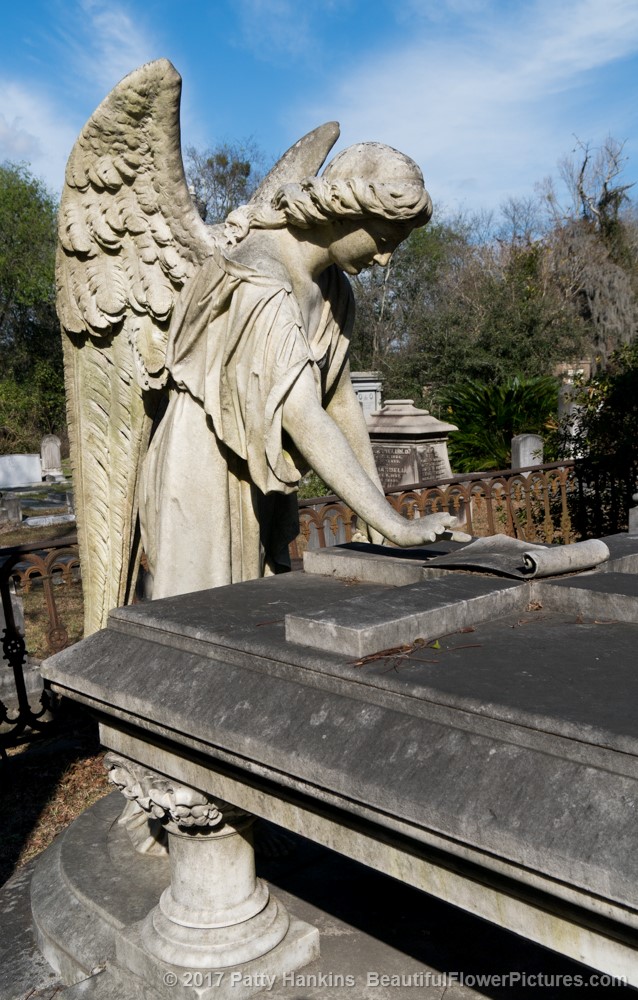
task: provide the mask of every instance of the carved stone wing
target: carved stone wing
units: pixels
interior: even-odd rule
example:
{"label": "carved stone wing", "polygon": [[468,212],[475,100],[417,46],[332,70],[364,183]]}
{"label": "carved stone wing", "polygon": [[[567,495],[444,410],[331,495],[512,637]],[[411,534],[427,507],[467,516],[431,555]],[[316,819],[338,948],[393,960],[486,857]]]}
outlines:
{"label": "carved stone wing", "polygon": [[181,78],[168,60],[157,60],[129,74],[105,99],[82,130],[68,162],[60,209],[57,266],[57,308],[63,331],[68,418],[85,601],[85,634],[104,626],[109,610],[129,600],[137,566],[134,551],[139,468],[147,448],[153,418],[166,378],[164,364],[168,324],[176,296],[187,278],[211,251],[216,237],[202,222],[188,194],[181,157],[179,115]]}
{"label": "carved stone wing", "polygon": [[316,128],[305,135],[286,151],[263,179],[251,198],[250,203],[270,201],[280,186],[290,182],[298,182],[307,177],[317,175],[324,162],[340,135],[339,122],[331,121]]}

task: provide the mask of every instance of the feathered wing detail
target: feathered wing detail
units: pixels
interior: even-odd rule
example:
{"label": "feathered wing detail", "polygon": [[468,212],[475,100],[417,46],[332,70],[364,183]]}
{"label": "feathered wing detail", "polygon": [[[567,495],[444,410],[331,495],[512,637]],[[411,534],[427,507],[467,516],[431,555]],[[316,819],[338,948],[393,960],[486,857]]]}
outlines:
{"label": "feathered wing detail", "polygon": [[104,626],[109,610],[130,600],[132,585],[129,579],[137,565],[138,554],[134,552],[136,517],[136,493],[139,465],[147,447],[151,421],[134,370],[133,355],[126,335],[124,331],[100,345],[89,338],[80,350],[67,338],[64,347],[70,445],[73,460],[76,505],[85,601],[85,631],[87,635]]}
{"label": "feathered wing detail", "polygon": [[104,627],[109,610],[130,600],[135,568],[134,539],[137,514],[137,486],[141,462],[147,449],[154,411],[167,376],[164,365],[168,324],[176,296],[186,279],[212,250],[215,237],[202,222],[188,194],[182,163],[179,130],[180,77],[168,61],[161,60],[144,66],[127,76],[106,98],[83,129],[69,158],[59,216],[59,243],[57,263],[57,308],[63,330],[68,417],[85,600],[85,634]]}

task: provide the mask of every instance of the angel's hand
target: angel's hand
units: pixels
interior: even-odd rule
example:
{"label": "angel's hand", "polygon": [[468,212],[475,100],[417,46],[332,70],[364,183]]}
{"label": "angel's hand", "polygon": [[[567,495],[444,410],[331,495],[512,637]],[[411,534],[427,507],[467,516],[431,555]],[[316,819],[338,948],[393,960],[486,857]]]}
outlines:
{"label": "angel's hand", "polygon": [[402,524],[393,525],[392,535],[388,534],[390,540],[403,547],[430,544],[440,539],[467,542],[471,541],[471,536],[463,532],[453,530],[458,523],[458,519],[448,513],[436,513],[412,520],[402,519]]}

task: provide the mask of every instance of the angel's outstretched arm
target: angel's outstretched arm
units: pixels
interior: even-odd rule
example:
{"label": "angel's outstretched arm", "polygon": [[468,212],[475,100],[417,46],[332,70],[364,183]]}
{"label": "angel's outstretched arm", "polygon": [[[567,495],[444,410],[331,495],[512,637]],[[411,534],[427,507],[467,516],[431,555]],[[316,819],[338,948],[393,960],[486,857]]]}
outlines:
{"label": "angel's outstretched arm", "polygon": [[[306,367],[290,390],[283,407],[283,426],[311,467],[355,513],[387,539],[401,546],[424,544],[435,541],[437,536],[451,531],[457,520],[446,512],[410,521],[404,518],[392,508],[379,488],[362,465],[343,431],[330,414],[323,409],[317,397],[311,370]],[[467,540],[467,536],[459,536],[459,540]]]}
{"label": "angel's outstretched arm", "polygon": [[[362,467],[379,491],[383,492],[383,488],[376,465],[362,407],[359,403],[352,386],[350,375],[350,365],[346,363],[327,403],[325,408],[345,437],[359,461]],[[383,535],[368,526],[369,540],[377,544],[383,544]],[[366,526],[361,521],[357,528],[364,532]]]}
{"label": "angel's outstretched arm", "polygon": [[351,382],[349,364],[346,364],[325,408],[328,413],[341,430],[352,449],[357,456],[362,467],[381,492],[383,488],[378,473],[362,408],[358,401]]}

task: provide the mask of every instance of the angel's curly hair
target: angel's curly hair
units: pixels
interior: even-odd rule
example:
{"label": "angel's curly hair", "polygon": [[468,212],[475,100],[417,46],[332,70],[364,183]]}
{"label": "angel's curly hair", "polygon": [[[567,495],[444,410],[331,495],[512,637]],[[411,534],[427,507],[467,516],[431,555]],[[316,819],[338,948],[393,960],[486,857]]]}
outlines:
{"label": "angel's curly hair", "polygon": [[225,233],[228,243],[235,244],[244,239],[251,229],[278,229],[289,225],[307,229],[328,224],[337,219],[363,219],[371,217],[393,221],[412,221],[417,225],[424,225],[431,217],[432,205],[419,168],[413,160],[391,147],[376,143],[360,143],[346,149],[331,162],[321,177],[307,177],[299,182],[285,184],[278,189],[270,201],[258,201],[241,207],[227,216]]}

